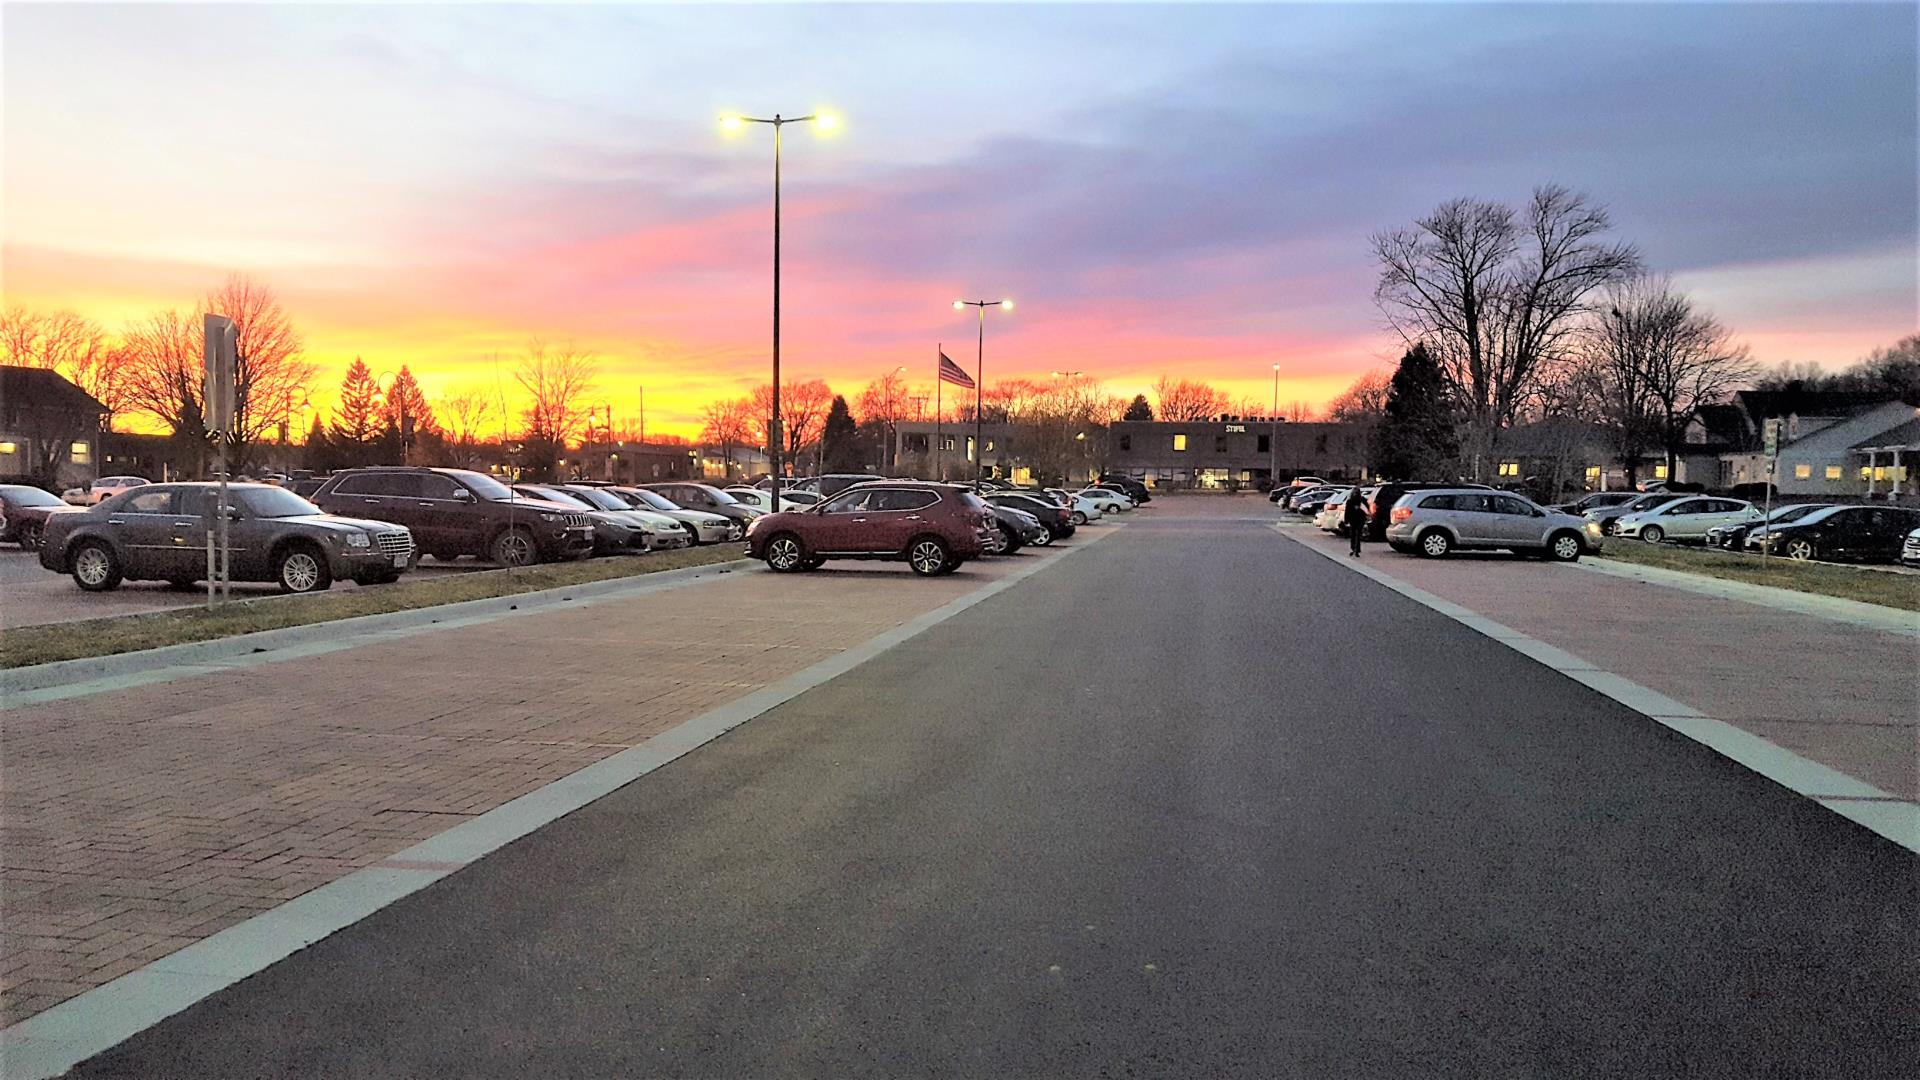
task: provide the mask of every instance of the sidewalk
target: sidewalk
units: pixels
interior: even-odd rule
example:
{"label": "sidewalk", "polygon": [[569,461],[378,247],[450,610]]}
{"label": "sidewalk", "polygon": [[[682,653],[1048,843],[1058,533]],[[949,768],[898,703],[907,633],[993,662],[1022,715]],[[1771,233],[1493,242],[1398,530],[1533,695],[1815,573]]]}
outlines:
{"label": "sidewalk", "polygon": [[[1920,821],[1920,649],[1911,636],[1812,614],[1498,553],[1458,554],[1438,561],[1403,555],[1370,543],[1358,563],[1567,653],[1799,755],[1870,785],[1884,794],[1861,800],[1900,803]],[[1345,562],[1348,541],[1309,527],[1285,527],[1284,535]]]}
{"label": "sidewalk", "polygon": [[672,726],[794,674],[1049,556],[1038,554],[972,563],[954,576],[924,580],[893,564],[842,564],[808,575],[778,576],[756,570],[574,609],[533,613],[335,652],[0,711],[0,1025],[19,1021],[636,744]]}

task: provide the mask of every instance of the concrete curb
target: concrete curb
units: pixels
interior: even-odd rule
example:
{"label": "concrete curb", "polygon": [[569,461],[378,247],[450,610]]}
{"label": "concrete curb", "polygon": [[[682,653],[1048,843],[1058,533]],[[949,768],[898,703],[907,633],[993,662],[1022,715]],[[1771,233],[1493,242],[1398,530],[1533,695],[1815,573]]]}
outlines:
{"label": "concrete curb", "polygon": [[180,677],[169,672],[192,666],[201,670],[178,672],[191,675],[242,658],[259,663],[359,646],[433,630],[474,624],[509,615],[548,610],[567,603],[595,603],[656,591],[736,571],[746,564],[736,561],[628,576],[515,594],[349,618],[124,653],[27,666],[0,671],[0,709],[51,700],[34,692],[101,684],[95,692]]}
{"label": "concrete curb", "polygon": [[0,1075],[10,1080],[40,1080],[60,1074],[215,993],[433,883],[850,670],[1114,534],[1116,529],[1070,547],[1048,549],[1055,557],[1030,564],[793,675],[698,716],[407,848],[0,1031]]}
{"label": "concrete curb", "polygon": [[1602,559],[1586,559],[1571,565],[1590,572],[1674,588],[1736,601],[1823,618],[1879,631],[1920,638],[1920,614],[1857,601],[1744,582],[1733,581],[1664,568],[1609,561]]}
{"label": "concrete curb", "polygon": [[1382,571],[1308,543],[1276,525],[1275,530],[1301,546],[1477,632],[1584,685],[1639,714],[1864,827],[1910,851],[1920,854],[1920,804],[1901,799],[1843,772],[1793,753],[1733,724],[1709,717],[1693,708],[1571,654],[1402,581]]}

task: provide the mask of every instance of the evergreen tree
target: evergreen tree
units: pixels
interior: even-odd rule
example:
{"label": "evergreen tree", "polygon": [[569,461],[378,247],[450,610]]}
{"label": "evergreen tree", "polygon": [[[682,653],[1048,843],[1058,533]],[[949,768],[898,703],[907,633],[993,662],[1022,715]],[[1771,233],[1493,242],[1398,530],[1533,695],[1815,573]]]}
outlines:
{"label": "evergreen tree", "polygon": [[866,465],[864,451],[857,424],[843,395],[834,395],[822,431],[822,449],[824,469],[828,472],[862,472]]}
{"label": "evergreen tree", "polygon": [[1154,413],[1147,397],[1143,394],[1137,394],[1125,410],[1122,420],[1151,422],[1154,418]]}
{"label": "evergreen tree", "polygon": [[306,468],[317,474],[329,473],[336,467],[335,454],[323,419],[316,413],[306,439],[304,449],[304,463]]}
{"label": "evergreen tree", "polygon": [[1416,480],[1452,479],[1458,469],[1458,416],[1441,369],[1424,344],[1417,344],[1403,356],[1389,386],[1385,407],[1372,441],[1373,471],[1383,479]]}
{"label": "evergreen tree", "polygon": [[331,442],[341,466],[367,464],[381,432],[378,384],[361,358],[355,357],[344,378],[331,432]]}
{"label": "evergreen tree", "polygon": [[412,435],[415,440],[438,429],[431,405],[407,367],[403,363],[381,402],[382,419],[401,431],[405,429],[407,419],[412,421]]}

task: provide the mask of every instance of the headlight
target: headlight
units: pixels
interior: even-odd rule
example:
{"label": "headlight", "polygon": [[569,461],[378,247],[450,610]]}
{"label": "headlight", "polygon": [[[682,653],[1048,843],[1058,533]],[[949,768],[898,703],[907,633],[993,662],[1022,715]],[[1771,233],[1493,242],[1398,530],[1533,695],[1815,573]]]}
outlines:
{"label": "headlight", "polygon": [[1590,521],[1586,523],[1585,527],[1588,532],[1597,534],[1601,531],[1598,523]]}
{"label": "headlight", "polygon": [[345,546],[356,548],[365,548],[371,545],[371,536],[364,532],[354,532],[345,535]]}
{"label": "headlight", "polygon": [[539,516],[541,520],[549,522],[554,522],[563,520],[563,515],[558,513],[546,512],[541,512]]}

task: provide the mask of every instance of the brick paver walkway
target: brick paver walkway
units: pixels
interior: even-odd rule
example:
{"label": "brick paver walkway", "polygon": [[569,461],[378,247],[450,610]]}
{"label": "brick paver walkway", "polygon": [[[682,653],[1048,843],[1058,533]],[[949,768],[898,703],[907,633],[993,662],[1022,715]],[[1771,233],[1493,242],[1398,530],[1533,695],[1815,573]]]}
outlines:
{"label": "brick paver walkway", "polygon": [[639,597],[430,633],[395,642],[0,712],[0,1021],[14,1023],[759,688],[977,589],[1037,555],[973,563],[954,577],[922,580],[891,564],[839,564],[809,575],[776,576],[757,569]]}
{"label": "brick paver walkway", "polygon": [[[1499,554],[1466,554],[1433,561],[1399,554],[1370,543],[1362,557],[1370,567],[1567,652],[1815,761],[1858,778],[1900,799],[1920,800],[1920,650],[1914,639],[1808,615]],[[1310,528],[1293,528],[1287,534],[1345,558],[1347,541]]]}

